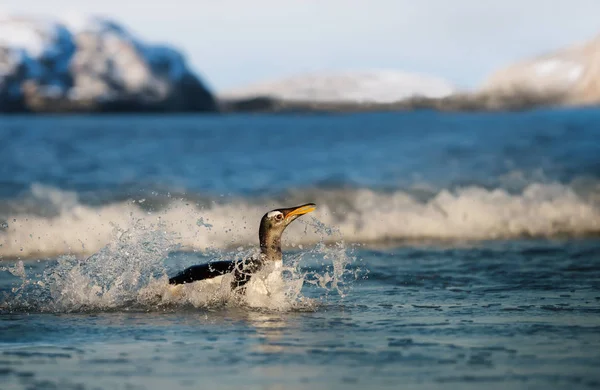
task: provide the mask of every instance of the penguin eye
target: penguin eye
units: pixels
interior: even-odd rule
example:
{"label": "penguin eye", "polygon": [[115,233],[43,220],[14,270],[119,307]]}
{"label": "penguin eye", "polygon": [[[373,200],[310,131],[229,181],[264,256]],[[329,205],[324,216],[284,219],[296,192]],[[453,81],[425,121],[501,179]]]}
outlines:
{"label": "penguin eye", "polygon": [[276,220],[281,221],[283,219],[283,215],[281,214],[277,214],[275,217]]}

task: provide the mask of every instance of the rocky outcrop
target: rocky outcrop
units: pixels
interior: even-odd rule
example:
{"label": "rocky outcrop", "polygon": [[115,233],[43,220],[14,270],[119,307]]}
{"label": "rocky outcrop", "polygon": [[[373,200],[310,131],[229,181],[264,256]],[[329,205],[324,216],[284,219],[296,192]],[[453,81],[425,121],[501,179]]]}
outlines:
{"label": "rocky outcrop", "polygon": [[590,41],[561,49],[555,52],[525,60],[509,66],[492,74],[482,87],[481,92],[486,94],[519,96],[524,93],[537,96],[542,99],[550,96],[560,105],[596,105],[600,103],[600,36]]}
{"label": "rocky outcrop", "polygon": [[214,111],[217,107],[213,96],[197,77],[189,70],[182,55],[173,48],[144,43],[115,22],[100,18],[72,18],[62,22],[40,20],[31,18],[0,16],[0,112],[21,111],[41,112],[136,111]]}

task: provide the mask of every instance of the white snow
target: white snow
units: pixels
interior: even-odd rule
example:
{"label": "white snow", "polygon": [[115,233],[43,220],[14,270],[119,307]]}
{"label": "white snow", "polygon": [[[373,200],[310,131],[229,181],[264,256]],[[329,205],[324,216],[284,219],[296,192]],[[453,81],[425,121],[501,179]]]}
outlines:
{"label": "white snow", "polygon": [[559,61],[555,59],[551,59],[549,60],[535,64],[534,65],[540,75],[545,75],[552,72],[556,71],[556,69],[560,67],[562,63]]}
{"label": "white snow", "polygon": [[259,96],[268,96],[285,100],[296,101],[388,103],[415,96],[430,97],[446,97],[455,91],[453,86],[444,80],[429,76],[393,70],[383,69],[383,70],[320,72],[305,74],[277,80],[260,83],[237,89],[221,92],[219,96],[226,99],[232,99],[247,98]]}
{"label": "white snow", "polygon": [[61,25],[57,23],[43,19],[21,18],[17,18],[4,15],[0,15],[0,46],[11,49],[23,50],[28,55],[34,58],[57,55],[60,50],[60,45],[65,43],[70,39],[68,31]]}
{"label": "white snow", "polygon": [[545,77],[556,77],[571,82],[576,82],[583,72],[583,68],[582,64],[571,61],[567,61],[559,58],[551,58],[538,62],[534,62],[532,66],[533,66],[538,76]]}
{"label": "white snow", "polygon": [[584,67],[580,64],[578,64],[574,66],[565,74],[570,81],[575,82],[579,80],[582,76],[584,72]]}
{"label": "white snow", "polygon": [[112,20],[95,15],[89,15],[76,12],[67,12],[60,21],[74,34],[91,33],[100,35],[113,34],[125,40],[135,40],[124,28]]}
{"label": "white snow", "polygon": [[593,64],[594,60],[593,54],[596,50],[592,47],[594,40],[586,44],[577,44],[543,55],[523,60],[508,66],[493,73],[482,86],[482,90],[489,92],[519,93],[524,91],[528,91],[540,94],[562,94],[566,96],[572,93],[582,81],[587,69]]}

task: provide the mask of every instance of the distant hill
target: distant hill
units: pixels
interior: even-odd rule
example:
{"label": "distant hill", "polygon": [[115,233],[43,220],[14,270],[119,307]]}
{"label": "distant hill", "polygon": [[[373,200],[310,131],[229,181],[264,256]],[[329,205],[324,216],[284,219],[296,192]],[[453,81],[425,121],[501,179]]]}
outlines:
{"label": "distant hill", "polygon": [[216,104],[212,95],[199,79],[188,68],[182,54],[172,47],[145,43],[114,21],[96,17],[76,17],[61,21],[0,15],[0,112],[61,112],[130,111],[216,111]]}
{"label": "distant hill", "polygon": [[485,93],[503,94],[507,95],[525,92],[542,96],[555,95],[562,105],[595,105],[600,103],[600,36],[587,42],[577,44],[543,55],[524,60],[499,70],[491,75],[482,86],[481,91]]}
{"label": "distant hill", "polygon": [[522,110],[544,107],[600,105],[600,36],[587,42],[560,49],[555,52],[523,60],[494,72],[478,89],[471,91],[457,91],[448,83],[436,78],[393,71],[387,72],[360,72],[340,74],[318,74],[259,84],[219,94],[221,109],[225,111],[262,111],[266,112],[311,111],[345,112],[368,111],[390,111],[424,109],[447,111],[499,111]]}
{"label": "distant hill", "polygon": [[452,94],[455,89],[451,84],[441,79],[423,75],[404,72],[396,70],[372,70],[368,71],[324,72],[309,73],[286,78],[259,83],[219,93],[219,97],[226,100],[265,97],[293,102],[301,102],[308,101],[315,102],[366,103],[389,103],[415,96],[440,98]]}

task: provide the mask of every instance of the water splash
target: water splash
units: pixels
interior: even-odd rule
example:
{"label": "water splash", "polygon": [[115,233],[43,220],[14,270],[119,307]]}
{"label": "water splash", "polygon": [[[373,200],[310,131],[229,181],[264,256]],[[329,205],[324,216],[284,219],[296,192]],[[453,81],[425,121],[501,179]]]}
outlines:
{"label": "water splash", "polygon": [[[71,312],[117,310],[160,310],[182,307],[204,308],[231,305],[280,311],[297,310],[312,310],[325,301],[334,291],[342,297],[345,293],[347,266],[352,262],[343,243],[332,246],[321,244],[313,248],[285,256],[285,266],[269,265],[256,274],[246,286],[246,293],[242,295],[234,293],[231,289],[231,274],[204,282],[175,286],[169,285],[165,260],[180,247],[177,241],[179,237],[168,232],[163,221],[146,225],[144,219],[135,219],[126,229],[113,225],[113,239],[104,248],[88,258],[77,257],[72,255],[60,256],[54,264],[48,266],[39,277],[28,275],[22,261],[9,270],[21,279],[21,285],[13,290],[2,309],[53,312]],[[239,247],[235,252],[213,249],[204,254],[217,261],[249,258],[257,254],[257,250]],[[301,267],[308,257],[319,258],[322,264],[329,263],[327,267],[308,271]],[[306,223],[307,230],[311,226],[323,235],[322,242],[334,231],[320,223]],[[309,298],[302,294],[305,287],[325,292],[323,297]]]}
{"label": "water splash", "polygon": [[[334,292],[343,299],[349,292],[353,281],[359,278],[366,270],[358,266],[359,260],[354,255],[352,250],[346,246],[341,231],[320,221],[312,216],[308,221],[301,221],[305,226],[304,230],[305,234],[313,234],[320,238],[317,244],[305,251],[302,244],[296,245],[301,251],[291,256],[289,260],[290,266],[293,270],[292,274],[301,274],[304,283],[317,289],[325,294],[321,299],[326,300],[330,294]],[[300,271],[303,264],[310,264],[316,267],[308,268],[304,271]]]}
{"label": "water splash", "polygon": [[196,221],[196,225],[200,227],[205,227],[209,230],[211,230],[213,226],[214,225],[210,224],[206,221],[205,221],[203,217],[201,217]]}
{"label": "water splash", "polygon": [[85,260],[80,260],[73,256],[66,256],[59,258],[58,265],[44,274],[49,282],[51,300],[56,310],[78,311],[90,308],[95,309],[120,308],[136,303],[139,290],[156,278],[165,278],[163,260],[177,246],[161,224],[146,227],[138,221],[132,228],[125,230],[115,227],[115,240],[97,253]]}
{"label": "water splash", "polygon": [[23,261],[18,261],[15,265],[7,267],[0,267],[0,270],[5,270],[12,274],[13,275],[22,278],[26,278],[26,273]]}

